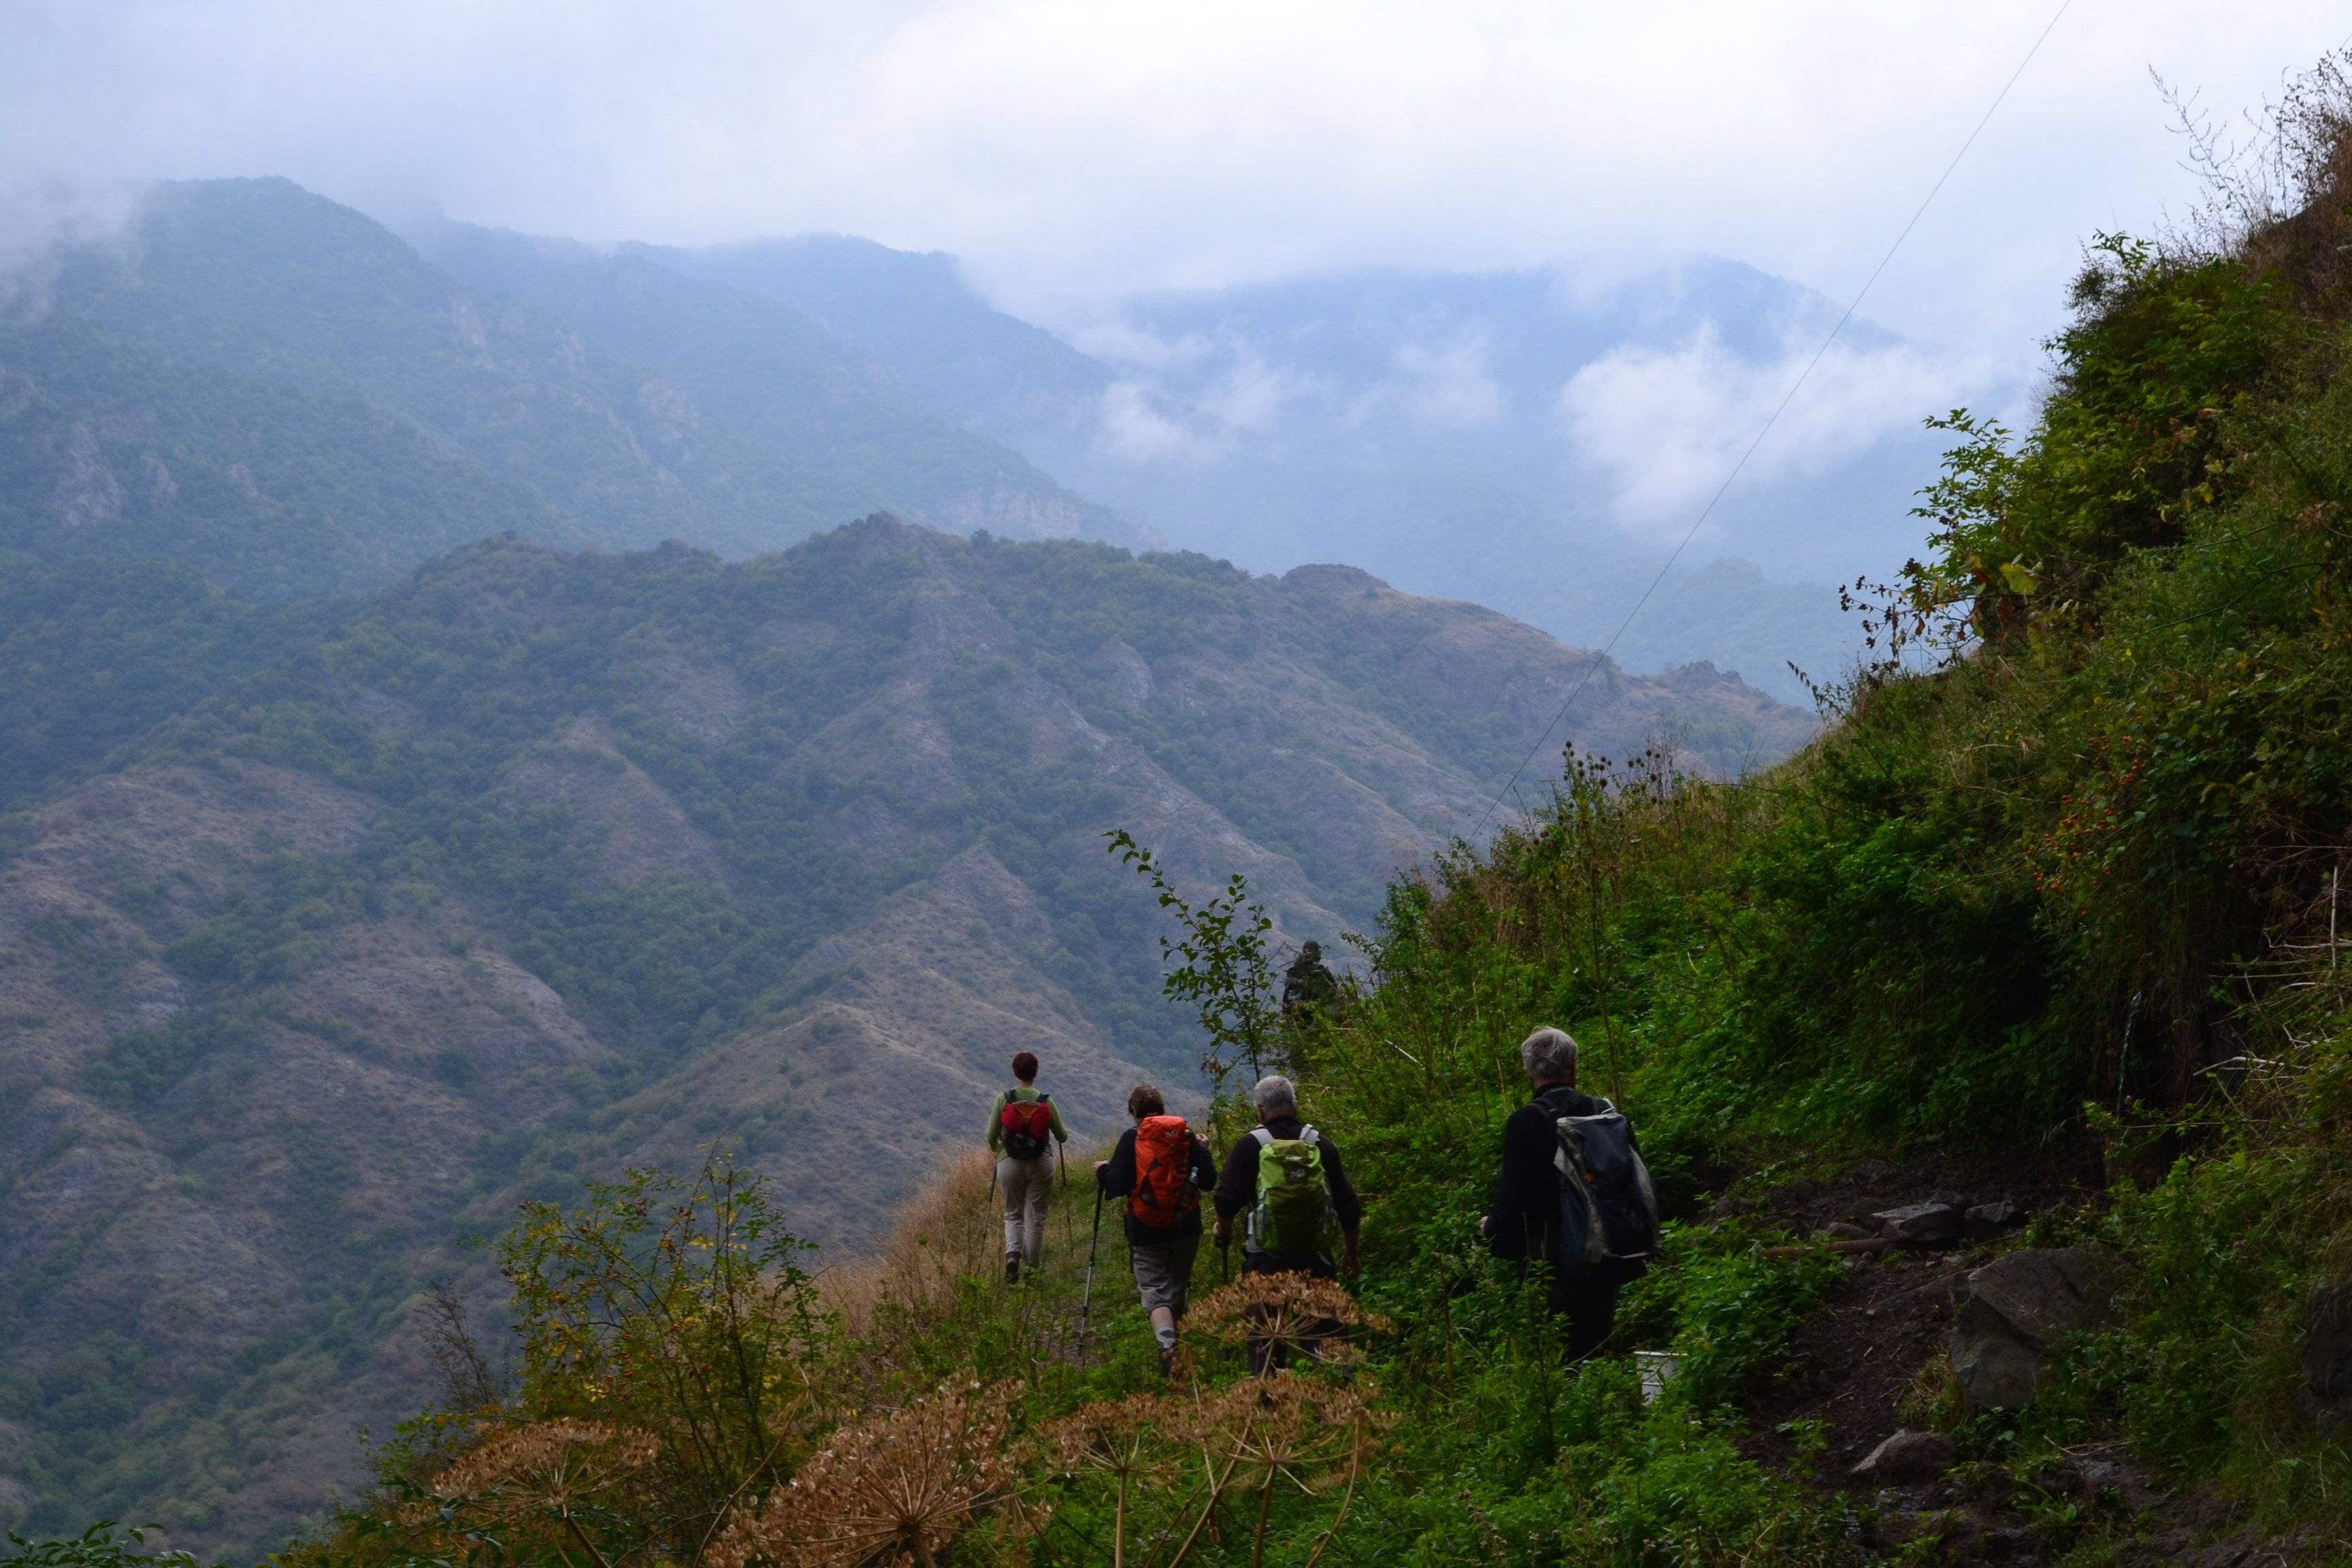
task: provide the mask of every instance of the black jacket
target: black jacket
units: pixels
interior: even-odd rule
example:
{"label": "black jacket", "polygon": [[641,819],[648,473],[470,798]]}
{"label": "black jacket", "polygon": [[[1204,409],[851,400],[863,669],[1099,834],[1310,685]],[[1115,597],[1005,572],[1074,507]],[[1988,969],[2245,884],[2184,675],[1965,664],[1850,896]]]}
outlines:
{"label": "black jacket", "polygon": [[[1230,1220],[1255,1205],[1260,1146],[1254,1134],[1246,1134],[1234,1143],[1216,1188],[1214,1205],[1220,1219]],[[1344,1231],[1353,1235],[1361,1221],[1361,1204],[1346,1173],[1339,1149],[1318,1128],[1320,1157],[1334,1215]],[[1277,1139],[1297,1139],[1306,1124],[1295,1116],[1276,1119],[1264,1125]]]}
{"label": "black jacket", "polygon": [[[1136,1178],[1136,1130],[1131,1127],[1121,1135],[1109,1160],[1097,1175],[1099,1188],[1106,1197],[1124,1199],[1134,1188]],[[1203,1226],[1197,1205],[1190,1210],[1175,1227],[1156,1227],[1139,1222],[1121,1203],[1126,1237],[1130,1246],[1164,1244],[1177,1237],[1202,1236]],[[1216,1187],[1217,1171],[1205,1141],[1195,1133],[1192,1148],[1191,1184],[1203,1194]]]}
{"label": "black jacket", "polygon": [[[1561,1194],[1555,1158],[1559,1148],[1558,1117],[1599,1114],[1605,1103],[1563,1084],[1545,1088],[1531,1103],[1513,1112],[1503,1130],[1500,1173],[1487,1221],[1487,1243],[1498,1258],[1523,1262],[1554,1259]],[[1580,1258],[1571,1267],[1591,1268]]]}

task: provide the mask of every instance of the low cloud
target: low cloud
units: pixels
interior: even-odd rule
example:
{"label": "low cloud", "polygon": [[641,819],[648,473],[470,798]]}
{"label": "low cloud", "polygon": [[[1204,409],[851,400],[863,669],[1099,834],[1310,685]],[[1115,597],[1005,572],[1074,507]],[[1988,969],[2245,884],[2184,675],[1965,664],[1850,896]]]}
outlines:
{"label": "low cloud", "polygon": [[[1771,359],[1743,358],[1726,346],[1710,325],[1674,350],[1622,347],[1582,367],[1563,387],[1558,405],[1572,454],[1607,483],[1615,521],[1633,531],[1673,538],[1687,528],[1729,475],[1815,352],[1811,345],[1793,346]],[[1916,429],[1922,412],[1963,405],[1992,387],[1987,367],[1898,345],[1879,349],[1832,348],[1819,363],[1741,472],[1741,486],[1819,476],[1901,432]]]}
{"label": "low cloud", "polygon": [[1139,381],[1113,383],[1103,394],[1098,444],[1113,457],[1127,462],[1151,463],[1171,460],[1198,461],[1214,456],[1220,445],[1161,413],[1154,389]]}
{"label": "low cloud", "polygon": [[1472,329],[1440,346],[1408,344],[1397,349],[1392,361],[1402,383],[1404,407],[1423,423],[1458,429],[1491,421],[1502,412],[1506,398],[1489,372],[1486,334],[1483,329]]}
{"label": "low cloud", "polygon": [[43,310],[62,254],[72,247],[127,243],[144,194],[128,183],[79,184],[58,180],[0,181],[0,314],[20,319]]}

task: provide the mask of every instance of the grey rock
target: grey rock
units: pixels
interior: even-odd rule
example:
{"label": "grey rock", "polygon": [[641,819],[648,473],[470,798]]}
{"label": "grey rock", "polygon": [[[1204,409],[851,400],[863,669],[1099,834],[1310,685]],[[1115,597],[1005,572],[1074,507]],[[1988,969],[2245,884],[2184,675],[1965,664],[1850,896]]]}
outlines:
{"label": "grey rock", "polygon": [[1934,1200],[1881,1212],[1873,1215],[1884,1236],[1899,1242],[1926,1246],[1945,1245],[1960,1238],[1963,1210],[1959,1206]]}
{"label": "grey rock", "polygon": [[2021,1205],[2007,1200],[2000,1200],[1968,1208],[1963,1214],[1962,1228],[1965,1238],[1971,1241],[1990,1240],[2021,1225],[2026,1216]]}
{"label": "grey rock", "polygon": [[1874,1448],[1851,1472],[1855,1479],[1892,1485],[1917,1484],[1937,1479],[1958,1460],[1953,1439],[1941,1433],[1916,1431],[1906,1428],[1898,1430]]}
{"label": "grey rock", "polygon": [[2011,1254],[1970,1273],[1968,1299],[1958,1310],[1949,1349],[1963,1395],[1977,1407],[2016,1408],[2032,1402],[2047,1363],[2070,1333],[2095,1328],[2107,1320],[2113,1293],[2112,1263],[2092,1248],[2029,1249]]}
{"label": "grey rock", "polygon": [[1832,1223],[1823,1227],[1823,1234],[1833,1240],[1865,1239],[1879,1233],[1847,1222],[1840,1221]]}

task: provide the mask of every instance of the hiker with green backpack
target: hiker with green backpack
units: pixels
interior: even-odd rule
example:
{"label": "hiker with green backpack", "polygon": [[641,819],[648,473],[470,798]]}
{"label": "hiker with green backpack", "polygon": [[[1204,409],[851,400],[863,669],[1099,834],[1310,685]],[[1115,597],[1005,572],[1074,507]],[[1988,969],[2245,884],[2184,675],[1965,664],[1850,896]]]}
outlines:
{"label": "hiker with green backpack", "polygon": [[1013,1057],[1011,1066],[1016,1085],[999,1095],[992,1108],[986,1145],[998,1155],[994,1182],[1004,1204],[1004,1279],[1015,1283],[1024,1265],[1034,1272],[1040,1265],[1053,1183],[1056,1145],[1067,1143],[1068,1134],[1058,1110],[1034,1085],[1040,1065],[1034,1053],[1024,1050]]}
{"label": "hiker with green backpack", "polygon": [[1190,1282],[1202,1236],[1201,1194],[1215,1188],[1217,1172],[1206,1140],[1192,1131],[1183,1118],[1168,1114],[1162,1092],[1149,1084],[1138,1086],[1129,1096],[1128,1110],[1136,1125],[1121,1134],[1110,1158],[1095,1165],[1097,1183],[1104,1196],[1125,1198],[1125,1229],[1134,1279],[1158,1342],[1161,1374],[1172,1375],[1178,1360],[1179,1325],[1188,1308]]}
{"label": "hiker with green backpack", "polygon": [[[1361,1204],[1347,1175],[1337,1146],[1299,1117],[1295,1086],[1286,1076],[1271,1075],[1258,1080],[1252,1097],[1261,1124],[1235,1143],[1215,1190],[1215,1237],[1221,1246],[1230,1241],[1235,1219],[1245,1214],[1244,1273],[1305,1272],[1324,1279],[1358,1272]],[[1254,1342],[1251,1348],[1252,1371],[1262,1371],[1266,1347]],[[1332,1257],[1334,1239],[1340,1243],[1338,1267]]]}

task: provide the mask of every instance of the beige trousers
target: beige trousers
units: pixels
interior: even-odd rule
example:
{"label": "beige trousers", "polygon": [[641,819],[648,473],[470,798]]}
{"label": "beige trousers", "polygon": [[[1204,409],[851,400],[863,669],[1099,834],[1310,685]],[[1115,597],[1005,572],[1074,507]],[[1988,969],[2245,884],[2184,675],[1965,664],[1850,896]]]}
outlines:
{"label": "beige trousers", "polygon": [[1041,1262],[1047,1212],[1051,1197],[1055,1167],[1053,1156],[1049,1153],[1026,1162],[1001,1156],[996,1166],[997,1185],[1004,1205],[1004,1251],[1007,1257],[1020,1256],[1026,1266],[1034,1268]]}

